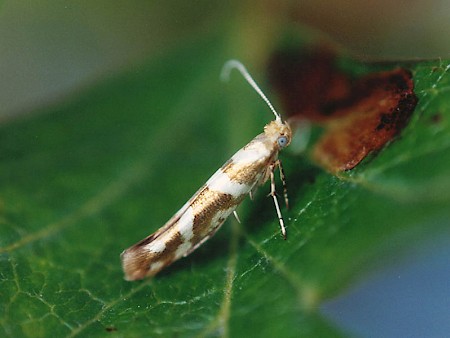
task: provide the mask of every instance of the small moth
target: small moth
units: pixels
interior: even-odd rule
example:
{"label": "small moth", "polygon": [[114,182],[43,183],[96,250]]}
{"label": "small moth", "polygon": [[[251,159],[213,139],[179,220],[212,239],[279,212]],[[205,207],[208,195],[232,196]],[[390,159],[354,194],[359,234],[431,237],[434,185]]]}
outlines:
{"label": "small moth", "polygon": [[231,213],[239,220],[235,211],[236,207],[240,204],[248,193],[251,197],[256,188],[264,183],[270,178],[271,182],[271,195],[273,199],[278,217],[282,234],[286,239],[286,232],[275,190],[274,171],[278,166],[283,184],[285,201],[288,206],[286,186],[282,166],[278,156],[279,151],[290,144],[292,133],[289,124],[283,121],[270,102],[257,85],[244,66],[239,61],[231,60],[224,65],[222,72],[222,78],[227,78],[232,69],[236,68],[267,104],[276,118],[266,125],[263,132],[257,136],[235,154],[219,169],[212,176],[167,223],[154,233],[124,251],[121,255],[122,264],[126,280],[136,280],[155,275],[161,270],[180,258],[188,255],[215,234]]}

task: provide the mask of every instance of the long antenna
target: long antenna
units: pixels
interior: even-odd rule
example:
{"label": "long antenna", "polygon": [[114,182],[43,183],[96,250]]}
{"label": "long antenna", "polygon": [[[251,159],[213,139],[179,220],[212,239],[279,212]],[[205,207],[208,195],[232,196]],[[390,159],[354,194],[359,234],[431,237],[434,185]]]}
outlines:
{"label": "long antenna", "polygon": [[274,114],[277,121],[281,122],[281,118],[268,99],[253,79],[245,67],[240,61],[232,59],[232,60],[227,61],[224,65],[222,69],[221,76],[220,76],[222,81],[228,81],[230,73],[233,68],[237,69],[247,81],[261,97],[266,103]]}

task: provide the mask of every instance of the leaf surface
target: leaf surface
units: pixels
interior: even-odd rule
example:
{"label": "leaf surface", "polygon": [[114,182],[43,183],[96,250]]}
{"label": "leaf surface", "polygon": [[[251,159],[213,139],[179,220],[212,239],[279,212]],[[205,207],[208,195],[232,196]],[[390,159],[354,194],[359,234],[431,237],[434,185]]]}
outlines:
{"label": "leaf surface", "polygon": [[[444,230],[436,224],[450,216],[450,144],[449,121],[450,62],[420,62],[407,66],[412,71],[419,102],[409,124],[398,139],[348,173],[336,177],[313,165],[308,159],[288,152],[282,154],[289,187],[291,210],[283,211],[288,225],[288,240],[282,240],[271,199],[265,197],[270,187],[261,187],[255,201],[245,201],[239,209],[243,225],[230,219],[217,235],[194,253],[153,278],[139,282],[124,282],[119,259],[121,251],[159,228],[220,165],[261,130],[273,116],[243,81],[233,76],[230,84],[219,83],[218,76],[223,60],[222,40],[197,40],[138,70],[117,77],[88,90],[76,98],[42,111],[26,119],[5,123],[0,130],[1,158],[0,225],[0,336],[110,336],[125,337],[158,336],[228,336],[293,337],[344,336],[344,332],[332,325],[316,311],[322,301],[340,293],[357,278],[402,248],[406,239],[410,242]],[[263,83],[261,74],[255,74],[248,65],[258,82]]]}

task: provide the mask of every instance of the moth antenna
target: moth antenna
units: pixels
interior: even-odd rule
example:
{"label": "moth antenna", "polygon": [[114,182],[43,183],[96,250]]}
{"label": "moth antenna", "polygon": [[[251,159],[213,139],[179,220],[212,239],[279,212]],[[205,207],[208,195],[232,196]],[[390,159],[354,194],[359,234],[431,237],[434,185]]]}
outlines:
{"label": "moth antenna", "polygon": [[281,122],[281,118],[269,100],[256,83],[249,73],[245,67],[240,61],[232,59],[226,62],[223,67],[221,73],[220,77],[222,81],[228,81],[231,70],[234,68],[238,70],[246,80],[260,96],[264,100],[275,116],[277,121]]}

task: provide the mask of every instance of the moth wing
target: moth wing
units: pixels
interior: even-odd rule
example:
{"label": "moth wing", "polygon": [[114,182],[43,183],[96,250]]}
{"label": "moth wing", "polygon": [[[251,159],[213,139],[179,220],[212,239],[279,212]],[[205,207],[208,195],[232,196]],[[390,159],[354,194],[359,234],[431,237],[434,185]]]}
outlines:
{"label": "moth wing", "polygon": [[187,210],[191,206],[194,199],[200,194],[210,185],[216,181],[222,173],[221,168],[212,175],[205,185],[204,185],[199,189],[193,195],[174,215],[160,228],[155,232],[137,243],[133,246],[141,246],[149,243],[156,239],[175,225]]}

